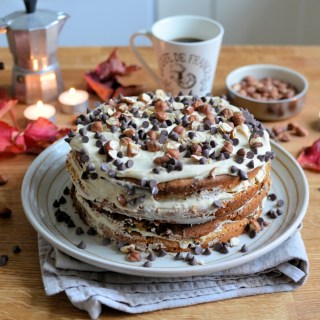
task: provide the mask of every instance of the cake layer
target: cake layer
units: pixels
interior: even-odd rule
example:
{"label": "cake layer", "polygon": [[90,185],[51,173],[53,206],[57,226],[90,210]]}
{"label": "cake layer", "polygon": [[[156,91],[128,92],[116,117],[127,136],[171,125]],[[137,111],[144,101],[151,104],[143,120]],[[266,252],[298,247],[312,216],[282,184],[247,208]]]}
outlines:
{"label": "cake layer", "polygon": [[[145,201],[137,203],[131,201],[142,196],[144,191],[137,189],[135,194],[131,196],[122,194],[125,201],[120,203],[117,199],[123,188],[122,186],[112,188],[107,186],[108,182],[102,179],[94,184],[96,187],[93,191],[85,180],[81,180],[77,172],[74,168],[77,164],[71,153],[67,161],[67,166],[73,182],[79,194],[86,199],[93,201],[96,205],[102,209],[113,212],[123,214],[136,219],[143,219],[156,220],[162,222],[185,224],[193,224],[202,223],[213,219],[217,216],[222,217],[235,210],[240,207],[256,194],[256,193],[267,180],[269,176],[270,167],[269,163],[265,168],[259,168],[253,178],[244,182],[238,181],[238,186],[229,189],[230,184],[224,185],[206,190],[200,190],[193,195],[187,197],[182,194],[173,193],[154,199],[150,194],[144,195],[144,200]],[[110,192],[103,192],[103,190],[113,190]],[[117,202],[117,206],[113,205]]]}
{"label": "cake layer", "polygon": [[217,218],[202,224],[194,225],[175,224],[161,223],[156,221],[138,220],[122,215],[105,211],[100,209],[93,203],[83,198],[73,189],[71,194],[75,208],[83,221],[88,225],[96,230],[100,236],[111,238],[116,242],[133,243],[142,248],[160,246],[168,251],[177,252],[175,251],[187,250],[189,245],[199,244],[204,247],[209,246],[216,242],[227,241],[232,237],[242,234],[252,218],[256,219],[261,214],[262,204],[268,193],[270,186],[270,179],[262,187],[257,194],[238,210],[234,211],[223,218]]}

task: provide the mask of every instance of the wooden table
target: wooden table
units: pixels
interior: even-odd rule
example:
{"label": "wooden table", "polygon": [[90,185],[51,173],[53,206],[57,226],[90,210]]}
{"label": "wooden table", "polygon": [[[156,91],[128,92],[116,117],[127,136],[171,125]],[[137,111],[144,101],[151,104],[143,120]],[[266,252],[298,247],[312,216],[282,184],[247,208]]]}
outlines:
{"label": "wooden table", "polygon": [[[6,205],[14,212],[9,220],[0,219],[0,254],[7,254],[9,258],[8,264],[0,269],[0,319],[88,319],[88,315],[84,312],[74,308],[64,294],[48,297],[44,294],[40,271],[37,244],[37,235],[28,222],[23,211],[20,196],[20,190],[23,177],[28,167],[34,159],[33,155],[22,154],[8,158],[0,157],[0,174],[6,174],[9,178],[8,184],[0,188],[0,205]],[[310,193],[310,201],[302,232],[310,261],[310,275],[306,284],[295,292],[271,294],[241,298],[193,306],[138,315],[131,315],[105,308],[100,319],[175,319],[179,318],[190,319],[320,319],[320,197],[320,173],[305,171],[309,183]],[[316,121],[320,107],[320,47],[240,46],[222,47],[213,93],[219,95],[225,93],[225,78],[228,73],[238,66],[255,63],[272,63],[291,67],[304,74],[310,82],[310,88],[304,110],[292,120],[298,122],[309,131],[309,136],[301,138],[295,137],[283,146],[296,157],[301,147],[309,145],[320,136],[320,132],[316,128]],[[84,87],[83,73],[95,67],[108,56],[113,48],[60,48],[59,59],[63,72],[66,87]],[[7,70],[0,72],[0,86],[9,86],[11,79],[11,57],[7,49],[1,48],[0,53],[0,60],[5,62]],[[135,82],[144,84],[147,89],[155,90],[155,86],[142,70],[135,74]],[[128,48],[119,48],[119,56],[128,63],[136,62]],[[70,125],[73,117],[58,113],[58,124],[62,126]],[[156,68],[154,56],[150,48],[143,48],[143,53],[150,62],[152,67]],[[26,125],[21,115],[25,105],[16,106],[20,125]],[[21,253],[13,254],[10,249],[17,243],[22,249]],[[284,121],[277,124],[283,125],[288,122]],[[275,123],[268,123],[270,128]],[[92,101],[98,100],[95,96]]]}

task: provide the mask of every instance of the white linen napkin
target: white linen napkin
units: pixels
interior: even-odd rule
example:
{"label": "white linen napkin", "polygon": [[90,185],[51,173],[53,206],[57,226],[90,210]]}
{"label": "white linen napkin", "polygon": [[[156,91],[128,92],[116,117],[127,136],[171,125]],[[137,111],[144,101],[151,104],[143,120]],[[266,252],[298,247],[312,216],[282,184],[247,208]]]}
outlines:
{"label": "white linen napkin", "polygon": [[244,296],[294,290],[305,282],[308,274],[308,260],[303,241],[298,231],[277,248],[255,260],[240,266],[207,275],[177,278],[164,278],[133,276],[103,270],[79,261],[66,255],[53,247],[39,236],[39,250],[42,275],[45,290],[47,295],[53,295],[64,291],[74,306],[87,311],[92,319],[98,318],[101,312],[101,306],[105,305],[129,313],[142,313],[162,309],[186,306]]}

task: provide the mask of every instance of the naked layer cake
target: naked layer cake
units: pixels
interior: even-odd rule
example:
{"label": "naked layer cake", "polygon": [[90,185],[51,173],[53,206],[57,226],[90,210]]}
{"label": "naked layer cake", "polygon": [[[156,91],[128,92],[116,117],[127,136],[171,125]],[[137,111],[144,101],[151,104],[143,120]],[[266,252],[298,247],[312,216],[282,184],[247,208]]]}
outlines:
{"label": "naked layer cake", "polygon": [[142,94],[138,97],[119,97],[99,106],[87,114],[77,117],[77,131],[70,131],[67,140],[72,148],[67,158],[67,167],[73,184],[72,195],[73,202],[81,219],[101,236],[110,238],[117,242],[132,244],[143,249],[160,247],[171,252],[184,251],[195,245],[200,245],[205,248],[219,242],[224,242],[243,233],[249,223],[257,219],[261,214],[270,186],[270,160],[274,157],[270,147],[268,131],[246,111],[232,105],[220,97],[183,95],[173,97],[162,90]]}

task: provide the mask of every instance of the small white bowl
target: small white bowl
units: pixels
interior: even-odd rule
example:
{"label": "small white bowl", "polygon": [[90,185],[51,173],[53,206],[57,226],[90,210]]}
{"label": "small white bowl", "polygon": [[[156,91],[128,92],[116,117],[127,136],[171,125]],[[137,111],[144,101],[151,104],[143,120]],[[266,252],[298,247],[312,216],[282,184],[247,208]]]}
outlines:
{"label": "small white bowl", "polygon": [[[254,65],[249,65],[238,68],[232,71],[226,78],[227,96],[231,103],[239,107],[246,108],[259,120],[274,121],[286,119],[292,117],[301,111],[303,107],[308,89],[308,81],[303,75],[289,68],[276,65],[266,64],[256,64]],[[268,77],[284,81],[294,86],[297,90],[297,94],[292,98],[277,100],[260,100],[240,95],[238,92],[232,89],[232,85],[239,83],[247,76],[252,76],[257,79],[260,80]]]}

